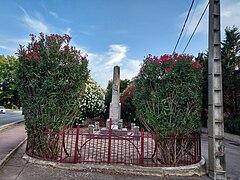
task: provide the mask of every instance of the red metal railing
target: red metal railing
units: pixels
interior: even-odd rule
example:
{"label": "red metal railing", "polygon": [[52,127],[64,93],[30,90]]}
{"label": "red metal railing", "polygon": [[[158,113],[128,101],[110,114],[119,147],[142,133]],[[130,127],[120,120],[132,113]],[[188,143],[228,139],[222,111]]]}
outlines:
{"label": "red metal railing", "polygon": [[91,134],[82,132],[79,126],[76,128],[65,129],[61,131],[56,132],[50,131],[39,132],[37,136],[29,136],[27,143],[26,153],[30,156],[46,160],[70,163],[97,163],[120,164],[126,164],[139,165],[148,167],[173,166],[181,166],[193,164],[199,162],[201,158],[200,135],[196,134],[183,137],[173,136],[159,139],[158,132],[145,132],[142,128],[138,136],[128,133],[128,135],[122,136],[112,133],[111,127],[108,134]]}

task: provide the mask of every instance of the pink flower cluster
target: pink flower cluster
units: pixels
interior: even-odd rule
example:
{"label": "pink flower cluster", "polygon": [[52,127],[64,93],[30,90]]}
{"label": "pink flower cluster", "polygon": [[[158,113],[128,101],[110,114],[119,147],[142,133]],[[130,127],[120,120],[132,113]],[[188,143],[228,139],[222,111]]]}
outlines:
{"label": "pink flower cluster", "polygon": [[173,67],[177,65],[178,62],[183,60],[190,59],[192,62],[192,68],[195,69],[202,69],[202,66],[204,65],[197,63],[199,62],[193,62],[194,56],[190,55],[182,54],[178,54],[174,53],[176,54],[165,54],[161,56],[158,58],[157,56],[153,56],[150,54],[148,54],[147,58],[146,56],[146,60],[152,64],[153,63],[161,64],[166,63],[170,66],[166,68],[167,73],[168,72],[171,71]]}
{"label": "pink flower cluster", "polygon": [[32,58],[36,59],[40,59],[40,56],[35,52],[30,52],[25,54],[24,60],[31,61]]}
{"label": "pink flower cluster", "polygon": [[[66,40],[68,43],[72,38],[67,34],[66,34],[63,36],[61,36],[57,34],[51,34],[50,36],[46,35],[46,39],[49,41],[55,40],[59,41],[62,40]],[[44,37],[44,34],[42,33],[40,33],[40,37]]]}
{"label": "pink flower cluster", "polygon": [[202,63],[194,62],[193,61],[192,68],[195,69],[202,69],[203,71],[203,64]]}
{"label": "pink flower cluster", "polygon": [[76,50],[77,49],[70,48],[69,43],[71,39],[71,37],[67,34],[61,36],[57,34],[46,35],[46,37],[42,31],[39,35],[38,39],[36,39],[36,35],[32,34],[28,34],[31,38],[31,41],[26,49],[22,46],[21,50],[16,53],[18,56],[22,56],[24,60],[30,61],[36,59],[34,60],[42,59],[41,54],[44,54],[44,51],[49,50],[59,51],[59,53],[65,52],[71,54],[69,61],[78,63],[82,60],[86,59],[86,56],[81,56],[81,55],[80,51]]}
{"label": "pink flower cluster", "polygon": [[152,63],[153,62],[162,63],[167,62],[171,62],[179,60],[183,60],[187,58],[193,60],[194,56],[190,55],[180,54],[181,55],[175,54],[165,54],[159,57],[161,58],[156,57],[158,56],[153,56],[150,54],[149,53],[146,59],[150,62]]}
{"label": "pink flower cluster", "polygon": [[171,71],[172,69],[173,68],[169,67],[165,69],[168,71]]}
{"label": "pink flower cluster", "polygon": [[68,45],[66,45],[63,47],[66,52],[70,52],[70,49]]}
{"label": "pink flower cluster", "polygon": [[126,101],[125,101],[128,97],[133,98],[135,89],[136,87],[136,83],[135,83],[129,87],[125,90],[124,91],[122,95],[120,97],[120,101],[122,104],[126,104]]}

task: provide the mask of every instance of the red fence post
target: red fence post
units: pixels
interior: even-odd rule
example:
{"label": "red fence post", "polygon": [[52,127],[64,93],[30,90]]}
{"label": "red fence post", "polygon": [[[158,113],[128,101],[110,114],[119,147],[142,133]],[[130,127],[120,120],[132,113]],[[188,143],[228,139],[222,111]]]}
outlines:
{"label": "red fence post", "polygon": [[34,138],[35,134],[34,132],[33,139],[33,143],[31,144],[32,152],[32,158],[34,155],[34,150],[35,140],[35,136]]}
{"label": "red fence post", "polygon": [[[79,132],[79,124],[77,127],[76,138],[75,147],[74,158],[74,162],[77,163],[78,159],[78,146]],[[73,139],[72,138],[72,140],[73,140]]]}
{"label": "red fence post", "polygon": [[195,157],[194,158],[194,162],[192,163],[197,163],[198,151],[198,140],[195,132],[194,135],[194,146],[195,148],[194,153]]}
{"label": "red fence post", "polygon": [[62,162],[63,158],[62,159],[63,154],[63,150],[65,147],[64,143],[65,139],[65,126],[62,131],[62,144],[61,149],[60,162]]}
{"label": "red fence post", "polygon": [[112,127],[111,129],[112,125],[112,118],[110,118],[109,127],[109,129],[108,134],[109,132],[108,141],[109,141],[108,144],[108,159],[107,163],[109,164],[111,160],[111,141]]}
{"label": "red fence post", "polygon": [[144,166],[144,130],[145,129],[141,128],[141,156],[140,165],[143,166]]}
{"label": "red fence post", "polygon": [[198,139],[199,151],[199,155],[198,153],[199,157],[199,161],[198,159],[199,162],[201,159],[201,151],[202,153],[201,148],[201,134],[198,134]]}
{"label": "red fence post", "polygon": [[156,152],[156,167],[158,167],[158,131],[156,128],[156,138],[155,142]]}

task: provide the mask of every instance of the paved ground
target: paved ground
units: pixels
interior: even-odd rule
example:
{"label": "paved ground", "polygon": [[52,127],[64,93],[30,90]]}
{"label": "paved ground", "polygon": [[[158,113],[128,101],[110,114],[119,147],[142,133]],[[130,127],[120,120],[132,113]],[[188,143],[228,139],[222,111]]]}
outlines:
{"label": "paved ground", "polygon": [[[142,180],[148,179],[152,180],[156,179],[168,179],[172,180],[177,179],[186,179],[185,177],[166,177],[152,176],[132,175],[125,173],[112,172],[104,170],[104,172],[101,170],[93,170],[91,169],[79,171],[80,170],[69,170],[71,169],[66,167],[71,167],[71,164],[67,164],[64,168],[55,168],[51,166],[35,164],[27,161],[22,158],[25,152],[25,148],[26,144],[24,143],[9,159],[6,163],[0,170],[0,180],[30,180],[34,179],[36,180],[65,179],[70,180],[81,179],[85,180],[89,179],[104,180],[122,179],[127,180],[137,179]],[[23,123],[21,123],[5,130],[0,132],[0,138],[1,148],[5,150],[0,152],[3,157],[21,142],[26,136]],[[189,177],[188,179],[195,179],[197,180],[206,179],[209,177],[205,176],[203,177]]]}
{"label": "paved ground", "polygon": [[[147,176],[133,175],[116,173],[110,172],[92,171],[91,169],[87,171],[82,171],[72,170],[64,168],[55,168],[51,166],[42,165],[38,165],[33,163],[28,162],[22,158],[25,152],[25,144],[23,144],[11,157],[7,163],[0,169],[0,180],[33,180],[31,179],[40,180],[56,179],[63,180],[71,180],[80,179],[87,180],[91,179],[96,180],[118,180],[122,179],[127,180],[133,180],[131,179],[141,180],[150,179],[148,180],[167,179],[171,180],[178,179],[176,180],[183,179],[181,180],[190,179],[199,180],[203,179],[205,180],[210,179],[206,176],[200,177],[167,177]],[[24,139],[26,135],[24,129],[24,124],[20,124],[7,130],[5,130],[0,132],[0,150],[1,148],[0,154],[8,152]],[[229,141],[224,142],[226,146],[227,172],[227,176],[231,179],[235,180],[239,180],[240,176],[240,145],[236,143]],[[202,139],[202,153],[205,158],[207,158],[207,134],[203,134]],[[4,147],[4,145],[8,146],[8,151]],[[68,163],[68,168],[70,165]]]}
{"label": "paved ground", "polygon": [[202,177],[172,177],[144,176],[115,173],[108,172],[110,173],[97,172],[87,171],[89,172],[62,169],[54,168],[50,166],[46,166],[29,163],[22,158],[25,151],[25,146],[23,145],[18,149],[16,153],[13,154],[11,158],[8,162],[0,171],[0,180],[50,180],[54,179],[63,180],[106,180],[147,180],[145,179],[152,180],[166,179],[169,180],[183,180],[187,179],[198,180],[205,180],[210,179],[206,176]]}
{"label": "paved ground", "polygon": [[4,159],[9,153],[12,150],[16,147],[18,146],[18,144],[26,138],[25,127],[23,122],[18,124],[17,124],[10,127],[6,129],[0,131],[0,161]]}
{"label": "paved ground", "polygon": [[23,111],[15,110],[6,109],[6,113],[4,114],[0,114],[0,126],[15,122],[19,121],[20,120],[24,119],[24,115],[23,117],[22,112]]}
{"label": "paved ground", "polygon": [[[224,140],[226,159],[226,165],[227,177],[231,179],[232,180],[240,180],[240,144],[236,142],[224,139],[226,140]],[[202,144],[201,142],[202,148],[202,157],[203,155],[205,159],[208,160],[208,138],[207,134],[203,133],[201,138],[202,140]]]}

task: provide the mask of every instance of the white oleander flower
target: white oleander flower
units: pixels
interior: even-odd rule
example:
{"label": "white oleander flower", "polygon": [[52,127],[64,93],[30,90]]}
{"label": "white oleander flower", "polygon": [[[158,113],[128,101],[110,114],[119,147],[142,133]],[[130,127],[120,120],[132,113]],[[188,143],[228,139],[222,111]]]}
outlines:
{"label": "white oleander flower", "polygon": [[[105,107],[104,103],[105,99],[105,95],[102,90],[100,86],[90,77],[89,76],[88,83],[87,82],[86,85],[85,92],[82,101],[81,99],[80,107],[81,113],[83,117],[88,118],[89,115],[90,116],[94,117],[99,115],[105,111]],[[89,117],[90,118],[92,117]]]}

